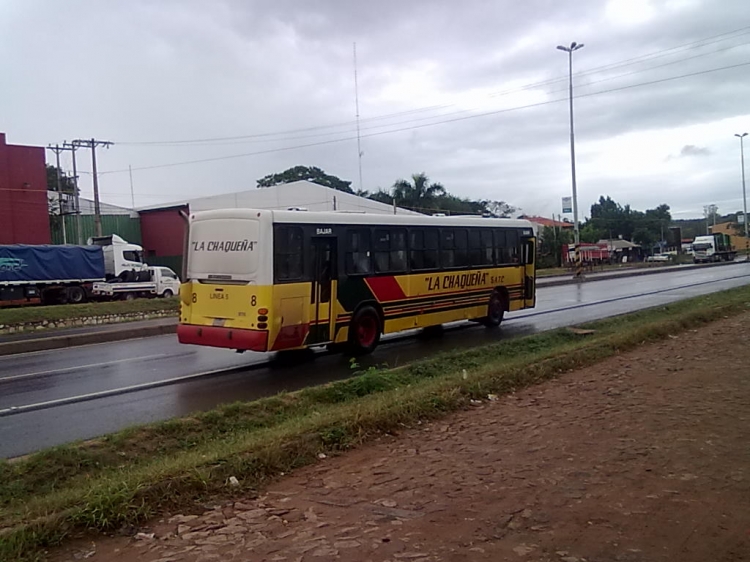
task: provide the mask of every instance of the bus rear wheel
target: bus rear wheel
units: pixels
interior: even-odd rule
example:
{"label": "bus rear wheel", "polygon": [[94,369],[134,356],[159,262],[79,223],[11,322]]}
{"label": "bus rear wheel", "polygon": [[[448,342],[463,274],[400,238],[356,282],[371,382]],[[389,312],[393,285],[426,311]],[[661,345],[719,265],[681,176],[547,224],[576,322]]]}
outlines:
{"label": "bus rear wheel", "polygon": [[357,354],[367,354],[372,352],[378,345],[382,331],[380,317],[378,313],[373,307],[366,306],[357,311],[351,322],[349,329],[349,346],[352,353]]}
{"label": "bus rear wheel", "polygon": [[483,320],[483,324],[488,327],[496,327],[500,325],[504,317],[505,307],[504,297],[497,291],[493,291],[488,304],[487,316]]}

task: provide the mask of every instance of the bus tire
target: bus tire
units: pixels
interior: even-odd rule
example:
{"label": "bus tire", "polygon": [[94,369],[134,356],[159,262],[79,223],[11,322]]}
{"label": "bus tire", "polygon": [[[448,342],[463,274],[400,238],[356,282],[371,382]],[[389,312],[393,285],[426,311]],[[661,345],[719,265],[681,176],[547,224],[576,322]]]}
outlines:
{"label": "bus tire", "polygon": [[381,320],[377,310],[371,306],[364,306],[357,311],[352,319],[349,328],[349,336],[348,340],[350,351],[355,354],[361,355],[371,353],[378,345],[382,331]]}
{"label": "bus tire", "polygon": [[490,297],[488,305],[487,315],[482,322],[485,326],[491,328],[498,327],[504,318],[505,306],[504,298],[499,291],[495,290]]}

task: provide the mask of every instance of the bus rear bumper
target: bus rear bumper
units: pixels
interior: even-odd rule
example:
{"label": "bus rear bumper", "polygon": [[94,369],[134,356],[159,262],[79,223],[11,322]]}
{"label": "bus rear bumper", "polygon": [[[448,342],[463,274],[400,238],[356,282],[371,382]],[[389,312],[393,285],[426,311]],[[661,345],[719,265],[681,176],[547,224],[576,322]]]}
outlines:
{"label": "bus rear bumper", "polygon": [[179,343],[243,350],[263,352],[268,350],[268,331],[192,325],[180,324],[177,329]]}

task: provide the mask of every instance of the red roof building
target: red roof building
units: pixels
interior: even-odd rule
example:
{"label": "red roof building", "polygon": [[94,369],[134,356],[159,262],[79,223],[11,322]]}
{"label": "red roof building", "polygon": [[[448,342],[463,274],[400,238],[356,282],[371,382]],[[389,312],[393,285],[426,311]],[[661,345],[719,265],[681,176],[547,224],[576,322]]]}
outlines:
{"label": "red roof building", "polygon": [[535,224],[540,228],[547,226],[555,228],[568,229],[574,229],[574,225],[572,222],[558,221],[553,219],[549,219],[544,217],[523,215],[518,218],[527,220]]}
{"label": "red roof building", "polygon": [[14,145],[6,144],[5,134],[0,132],[0,244],[47,244],[51,243],[49,216],[47,197],[47,183],[45,163],[45,149],[41,147]]}

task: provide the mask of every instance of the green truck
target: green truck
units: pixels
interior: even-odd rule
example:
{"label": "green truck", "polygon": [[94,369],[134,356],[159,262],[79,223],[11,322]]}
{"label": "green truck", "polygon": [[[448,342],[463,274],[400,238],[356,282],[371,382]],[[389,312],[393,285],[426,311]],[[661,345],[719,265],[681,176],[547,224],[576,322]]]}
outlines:
{"label": "green truck", "polygon": [[696,237],[692,245],[694,263],[701,263],[725,261],[734,261],[736,253],[731,244],[730,236],[724,233],[715,233],[710,235]]}

